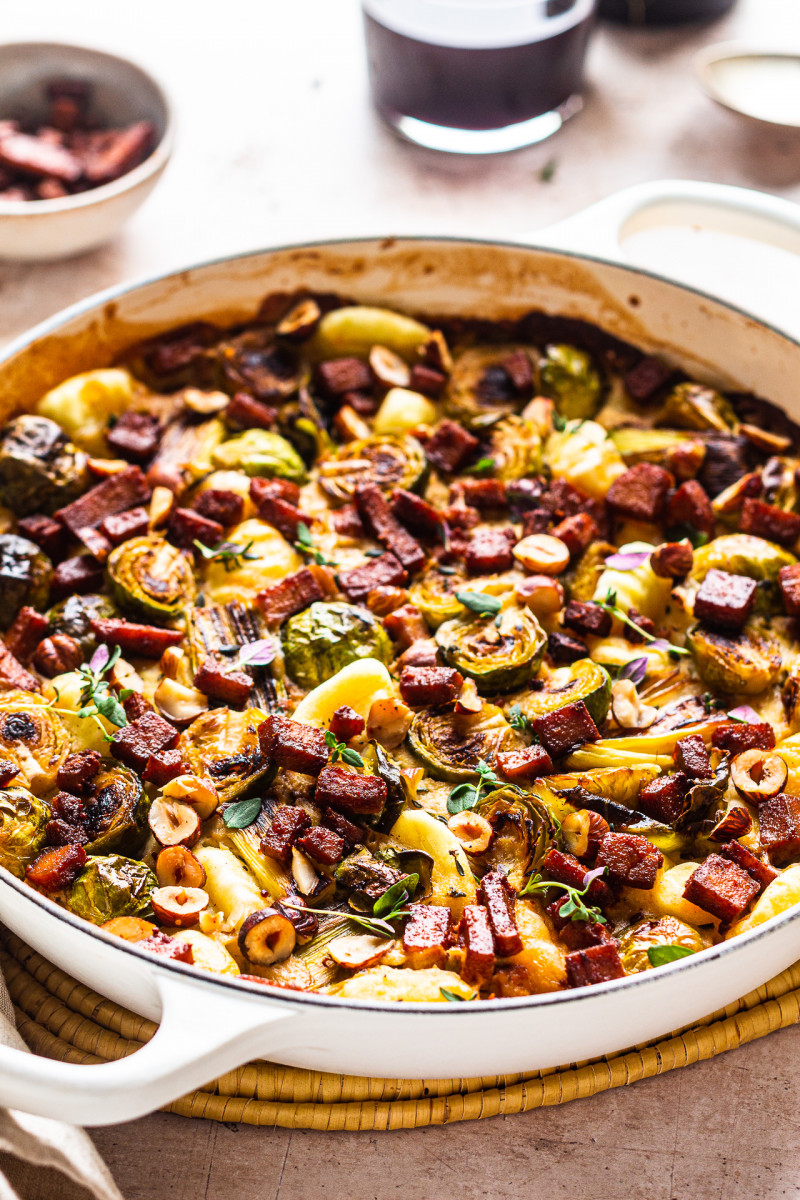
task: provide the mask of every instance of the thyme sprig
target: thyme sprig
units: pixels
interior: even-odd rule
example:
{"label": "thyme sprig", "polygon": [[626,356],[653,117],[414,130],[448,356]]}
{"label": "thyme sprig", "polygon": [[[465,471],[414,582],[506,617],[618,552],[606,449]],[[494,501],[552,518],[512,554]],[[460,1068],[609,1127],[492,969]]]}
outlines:
{"label": "thyme sprig", "polygon": [[127,717],[121,703],[132,694],[132,689],[122,689],[118,697],[111,690],[110,681],[107,677],[120,657],[121,650],[118,645],[111,650],[102,644],[94,653],[89,662],[81,665],[78,669],[77,673],[81,681],[81,689],[79,698],[81,706],[77,715],[81,718],[101,716],[117,727],[125,727],[128,723]]}
{"label": "thyme sprig", "polygon": [[587,893],[594,879],[604,875],[606,868],[602,866],[584,874],[583,887],[579,889],[567,884],[545,879],[538,873],[530,878],[518,895],[524,896],[546,891],[555,888],[562,890],[567,898],[559,907],[559,916],[570,919],[574,922],[584,921],[590,923],[607,924],[606,918],[598,908],[585,904],[583,898]]}
{"label": "thyme sprig", "polygon": [[297,527],[297,533],[294,547],[301,553],[311,558],[318,566],[338,566],[335,561],[327,558],[315,545],[309,528],[304,522],[300,522]]}
{"label": "thyme sprig", "polygon": [[212,548],[195,539],[193,545],[207,561],[221,562],[228,573],[240,567],[244,561],[255,561],[259,560],[259,554],[251,552],[255,539],[250,540],[243,546],[238,543],[227,541],[220,542],[217,546]]}
{"label": "thyme sprig", "polygon": [[295,904],[286,899],[281,900],[282,906],[304,912],[339,917],[345,917],[374,935],[394,938],[397,932],[391,923],[412,914],[402,906],[411,901],[419,883],[419,874],[413,873],[400,879],[374,902],[372,916],[350,911],[322,909]]}
{"label": "thyme sprig", "polygon": [[338,741],[331,729],[324,732],[325,743],[331,751],[330,760],[335,763],[340,758],[348,765],[363,769],[365,766],[365,762],[362,756],[356,751],[350,748],[343,742]]}
{"label": "thyme sprig", "polygon": [[530,727],[530,722],[527,716],[523,713],[520,704],[513,704],[508,711],[508,721],[512,728],[520,732],[527,732]]}
{"label": "thyme sprig", "polygon": [[483,760],[479,760],[476,768],[479,778],[476,783],[468,782],[460,784],[451,791],[447,801],[447,809],[452,815],[475,807],[481,798],[485,789],[490,790],[499,785],[500,781],[492,768]]}
{"label": "thyme sprig", "polygon": [[[609,589],[604,601],[596,601],[599,607],[611,615],[616,617],[643,638],[649,644],[659,643],[659,647],[665,640],[659,638],[645,630],[629,617],[617,603],[617,594],[615,590]],[[675,657],[688,655],[690,651],[667,643],[670,656]]]}

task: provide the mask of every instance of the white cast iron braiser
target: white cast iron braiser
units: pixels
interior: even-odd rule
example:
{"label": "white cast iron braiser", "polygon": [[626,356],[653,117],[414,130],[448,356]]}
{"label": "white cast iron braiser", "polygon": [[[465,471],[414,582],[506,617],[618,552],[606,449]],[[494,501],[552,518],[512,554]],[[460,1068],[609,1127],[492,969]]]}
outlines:
{"label": "white cast iron braiser", "polygon": [[[0,920],[48,959],[102,994],[161,1024],[152,1042],[128,1058],[100,1066],[71,1065],[0,1047],[0,1104],[89,1125],[119,1122],[148,1112],[253,1057],[266,1057],[292,1065],[364,1076],[426,1078],[492,1075],[544,1068],[613,1052],[656,1037],[704,1016],[758,986],[800,957],[800,907],[734,941],[635,977],[569,992],[493,1002],[429,1005],[356,1002],[244,984],[156,958],[77,919],[0,869]],[[0,366],[0,417],[35,404],[45,390],[74,373],[109,363],[124,347],[155,332],[202,318],[228,323],[252,317],[265,294],[305,287],[421,313],[514,317],[532,308],[582,318],[683,366],[691,375],[738,390],[753,390],[799,416],[800,344],[744,312],[670,281],[607,260],[619,256],[618,235],[621,225],[658,203],[691,212],[709,207],[795,249],[800,243],[800,210],[783,201],[732,188],[676,183],[633,188],[540,235],[537,247],[478,241],[416,238],[330,243],[266,251],[200,266],[142,285],[114,290],[72,308],[9,348]]]}

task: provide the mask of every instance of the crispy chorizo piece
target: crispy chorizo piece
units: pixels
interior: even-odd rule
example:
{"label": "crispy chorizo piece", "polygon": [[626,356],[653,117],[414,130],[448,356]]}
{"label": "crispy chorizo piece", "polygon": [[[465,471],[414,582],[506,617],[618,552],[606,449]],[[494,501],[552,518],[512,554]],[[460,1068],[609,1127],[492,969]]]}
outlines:
{"label": "crispy chorizo piece", "polygon": [[272,429],[278,417],[277,410],[264,401],[259,400],[245,392],[237,392],[232,397],[225,411],[226,422],[236,429],[248,429],[253,428]]}
{"label": "crispy chorizo piece", "polygon": [[631,399],[640,404],[645,404],[654,399],[672,378],[674,374],[674,369],[658,358],[653,356],[644,356],[637,365],[627,372],[624,378],[625,387]]}
{"label": "crispy chorizo piece", "polygon": [[319,364],[315,372],[314,383],[322,395],[330,399],[335,399],[350,391],[370,391],[373,383],[371,372],[367,364],[354,357],[342,357],[325,361]]}
{"label": "crispy chorizo piece", "polygon": [[565,626],[580,634],[606,637],[610,633],[612,622],[611,614],[597,604],[590,601],[584,602],[571,600],[567,603],[563,618]]}
{"label": "crispy chorizo piece", "polygon": [[500,871],[492,871],[483,876],[478,892],[479,898],[486,907],[493,936],[496,953],[503,958],[521,952],[523,945],[515,920],[513,908],[516,896],[504,872]]}
{"label": "crispy chorizo piece", "polygon": [[750,749],[755,748],[770,750],[774,748],[776,743],[774,728],[769,724],[765,722],[751,724],[739,723],[721,724],[714,729],[711,740],[714,747],[726,751],[732,755],[736,755]]}
{"label": "crispy chorizo piece", "polygon": [[707,574],[695,598],[694,614],[697,619],[712,627],[727,631],[737,631],[742,628],[752,611],[755,603],[757,585],[755,580],[712,568]]}
{"label": "crispy chorizo piece", "polygon": [[468,572],[473,575],[493,574],[509,570],[514,562],[512,550],[517,540],[516,534],[511,527],[504,528],[493,527],[478,529],[473,532],[466,548],[465,561]]}
{"label": "crispy chorizo piece", "polygon": [[702,738],[695,734],[680,739],[676,742],[673,752],[673,759],[678,769],[691,779],[700,779],[713,777],[713,773],[706,748]]}
{"label": "crispy chorizo piece", "polygon": [[387,614],[383,619],[383,627],[392,639],[399,651],[405,650],[416,642],[429,637],[429,629],[418,608],[411,604],[404,604]]}
{"label": "crispy chorizo piece", "polygon": [[340,813],[330,808],[326,808],[323,814],[323,824],[338,834],[344,841],[345,850],[348,854],[362,841],[363,835],[362,829],[350,821]]}
{"label": "crispy chorizo piece", "polygon": [[[583,888],[587,867],[573,855],[551,847],[544,859],[542,865],[543,872],[553,880],[579,889]],[[599,877],[592,880],[587,891],[587,896],[591,904],[602,907],[610,903],[613,898],[612,890],[604,879]]]}
{"label": "crispy chorizo piece", "polygon": [[161,434],[161,426],[157,417],[149,413],[129,411],[121,414],[114,424],[106,433],[106,439],[110,447],[118,457],[139,464],[147,463],[154,455],[159,445]]}
{"label": "crispy chorizo piece", "polygon": [[138,466],[132,465],[97,484],[73,502],[59,510],[55,515],[78,539],[86,542],[87,536],[86,531],[95,531],[108,516],[126,511],[131,508],[145,503],[150,498],[150,488],[144,475]]}
{"label": "crispy chorizo piece", "polygon": [[666,509],[666,524],[671,525],[689,525],[700,532],[711,533],[714,527],[715,519],[710,499],[701,484],[692,478],[681,484],[669,497]]}
{"label": "crispy chorizo piece", "polygon": [[5,788],[19,773],[21,768],[17,764],[10,760],[0,759],[0,788]]}
{"label": "crispy chorizo piece", "polygon": [[246,704],[253,685],[253,679],[246,671],[230,669],[231,662],[210,655],[203,662],[194,676],[193,681],[195,687],[209,697],[231,707],[241,707]]}
{"label": "crispy chorizo piece", "polygon": [[355,502],[364,527],[397,558],[408,573],[413,574],[422,569],[426,560],[425,552],[417,541],[397,519],[379,486],[373,483],[358,487],[355,494]]}
{"label": "crispy chorizo piece", "polygon": [[547,911],[561,939],[570,950],[586,949],[591,946],[610,942],[617,946],[616,940],[611,936],[607,926],[596,921],[576,921],[561,915],[561,909],[568,901],[568,897],[562,896],[547,906]]}
{"label": "crispy chorizo piece", "polygon": [[476,508],[481,512],[493,512],[508,508],[508,500],[505,481],[498,479],[470,479],[466,478],[459,481],[451,490],[451,502],[457,498],[452,493],[457,488],[459,493],[463,498],[466,504]]}
{"label": "crispy chorizo piece", "polygon": [[580,746],[600,739],[600,734],[583,701],[579,700],[551,713],[535,718],[533,722],[534,731],[552,758],[565,754]]}
{"label": "crispy chorizo piece", "polygon": [[800,616],[800,562],[780,568],[778,579],[785,612],[790,616]]}
{"label": "crispy chorizo piece", "polygon": [[338,862],[343,858],[345,851],[345,844],[343,838],[332,830],[319,825],[313,827],[295,840],[297,847],[315,861],[324,865],[332,865]]}
{"label": "crispy chorizo piece", "polygon": [[534,382],[533,368],[530,355],[524,350],[520,349],[513,352],[503,360],[501,366],[507,375],[515,392],[522,398],[528,398],[533,394]]}
{"label": "crispy chorizo piece", "polygon": [[379,587],[390,586],[404,586],[408,580],[408,573],[393,553],[387,552],[382,555],[361,566],[339,572],[338,577],[339,585],[349,599],[357,603],[365,601],[371,592]]}
{"label": "crispy chorizo piece", "polygon": [[100,533],[114,546],[132,538],[145,535],[148,531],[149,525],[149,513],[145,507],[138,506],[121,513],[111,515],[104,519],[98,528]]}
{"label": "crispy chorizo piece", "polygon": [[85,796],[89,794],[93,780],[98,773],[102,764],[102,757],[98,751],[86,749],[69,755],[62,764],[57,773],[57,783],[59,788],[76,796]]}
{"label": "crispy chorizo piece", "polygon": [[456,669],[447,667],[406,667],[401,674],[399,687],[403,701],[411,707],[438,706],[454,700],[463,683],[463,677]]}
{"label": "crispy chorizo piece", "polygon": [[140,347],[145,365],[152,374],[161,377],[166,377],[186,369],[202,357],[206,349],[219,335],[220,331],[208,322],[198,321],[170,330],[144,342]]}
{"label": "crispy chorizo piece", "polygon": [[606,503],[615,515],[643,521],[654,522],[660,520],[664,512],[667,495],[674,482],[673,476],[661,466],[643,461],[629,468],[613,482],[606,498]]}
{"label": "crispy chorizo piece", "polygon": [[403,947],[409,966],[419,969],[442,965],[446,957],[446,952],[450,939],[450,912],[447,907],[435,905],[411,904],[409,908],[410,914],[403,933]]}
{"label": "crispy chorizo piece", "polygon": [[91,617],[90,622],[92,631],[99,642],[112,646],[119,645],[123,654],[130,654],[145,658],[159,659],[167,648],[179,645],[183,639],[183,631],[134,623],[120,618],[101,618]]}
{"label": "crispy chorizo piece", "polygon": [[66,551],[66,530],[62,523],[54,518],[40,514],[35,514],[27,517],[20,518],[17,524],[17,532],[32,541],[42,549],[52,561],[58,561]]}
{"label": "crispy chorizo piece", "polygon": [[177,938],[167,934],[162,930],[158,930],[147,938],[139,940],[136,944],[140,948],[163,957],[191,965],[194,963],[192,947],[190,943],[182,942]]}
{"label": "crispy chorizo piece", "polygon": [[459,936],[466,952],[462,975],[465,981],[477,987],[485,986],[491,977],[495,961],[493,936],[488,912],[482,905],[466,905],[463,911],[459,928]]}
{"label": "crispy chorizo piece", "polygon": [[613,882],[617,882],[632,888],[650,889],[654,886],[658,870],[663,862],[663,855],[645,836],[622,833],[607,833],[601,842],[596,861],[596,866],[606,866],[606,876]]}
{"label": "crispy chorizo piece", "polygon": [[785,546],[793,546],[800,537],[800,514],[786,511],[757,499],[747,498],[743,503],[740,525],[742,531]]}
{"label": "crispy chorizo piece", "polygon": [[193,509],[177,507],[171,510],[167,528],[167,536],[173,544],[183,549],[192,550],[196,540],[208,547],[213,548],[222,540],[224,531],[222,525],[217,521],[208,519]]}
{"label": "crispy chorizo piece", "polygon": [[773,862],[780,864],[800,854],[800,798],[784,794],[778,794],[765,802],[759,809],[759,823],[761,847],[767,852]]}
{"label": "crispy chorizo piece", "polygon": [[5,635],[5,644],[9,650],[19,662],[25,665],[30,661],[36,648],[47,632],[49,625],[49,621],[46,615],[29,606],[23,606]]}
{"label": "crispy chorizo piece", "polygon": [[281,806],[274,813],[270,829],[261,840],[261,848],[262,852],[286,865],[290,861],[292,848],[297,838],[311,826],[310,818],[302,807]]}
{"label": "crispy chorizo piece", "polygon": [[387,797],[387,786],[384,780],[376,776],[362,775],[339,766],[327,766],[322,770],[317,781],[315,797],[318,804],[356,814],[377,814],[382,811]]}
{"label": "crispy chorizo piece", "polygon": [[105,135],[101,143],[93,152],[86,156],[83,166],[83,171],[86,178],[95,184],[109,182],[119,178],[144,160],[153,145],[155,137],[155,128],[151,122],[139,121],[123,129],[103,131]]}
{"label": "crispy chorizo piece", "polygon": [[426,457],[433,467],[444,473],[453,473],[460,469],[479,446],[478,440],[460,425],[447,419],[440,422],[435,431],[425,446]]}
{"label": "crispy chorizo piece", "polygon": [[440,661],[438,647],[434,639],[427,637],[416,641],[401,654],[397,661],[397,668],[401,673],[407,667],[434,667],[440,665]]}
{"label": "crispy chorizo piece", "polygon": [[[289,481],[253,478],[250,485],[250,496],[258,511],[259,517],[277,529],[288,541],[293,542],[297,540],[300,523],[308,525],[311,520],[297,505],[299,498],[299,489]],[[289,487],[284,486],[289,483]]]}
{"label": "crispy chorizo piece", "polygon": [[637,805],[645,814],[665,824],[671,824],[682,814],[685,804],[685,797],[690,783],[687,777],[681,770],[669,775],[662,776],[645,783],[640,790]]}
{"label": "crispy chorizo piece", "polygon": [[684,889],[683,897],[726,924],[739,918],[761,889],[759,884],[747,871],[728,858],[717,854],[710,854],[689,877]]}
{"label": "crispy chorizo piece", "polygon": [[178,740],[178,730],[169,722],[154,711],[147,711],[128,725],[116,731],[112,737],[111,752],[113,756],[139,773],[143,771],[152,755],[166,749],[174,748]]}
{"label": "crispy chorizo piece", "polygon": [[447,376],[442,372],[427,364],[420,363],[412,365],[409,383],[409,387],[413,390],[435,399],[439,397],[447,381]]}
{"label": "crispy chorizo piece", "polygon": [[157,752],[151,755],[142,774],[143,781],[153,784],[157,787],[163,787],[167,782],[181,774],[186,773],[188,769],[183,762],[179,750],[175,748]]}
{"label": "crispy chorizo piece", "polygon": [[272,713],[259,727],[259,739],[261,752],[265,759],[284,769],[315,776],[321,772],[327,762],[329,753],[322,730]]}
{"label": "crispy chorizo piece", "polygon": [[337,740],[346,742],[364,732],[365,723],[364,718],[354,709],[345,704],[335,710],[329,724],[329,728]]}
{"label": "crispy chorizo piece", "polygon": [[45,892],[58,892],[73,882],[86,862],[86,853],[83,845],[67,844],[43,851],[26,869],[26,878],[29,883]]}
{"label": "crispy chorizo piece", "polygon": [[89,820],[81,799],[65,791],[59,791],[51,801],[52,819],[46,824],[46,843],[51,846],[84,845],[90,841],[88,830]]}
{"label": "crispy chorizo piece", "polygon": [[551,531],[553,536],[558,537],[566,545],[571,557],[576,557],[583,553],[591,543],[599,538],[599,528],[593,517],[589,513],[583,512],[568,516],[554,526]]}
{"label": "crispy chorizo piece", "polygon": [[80,178],[82,171],[80,160],[69,150],[56,142],[43,138],[19,132],[13,132],[0,139],[0,164],[21,173],[39,178],[52,178],[64,184],[73,184]]}
{"label": "crispy chorizo piece", "polygon": [[759,889],[763,891],[772,881],[778,877],[778,872],[760,859],[738,841],[731,841],[721,846],[719,852],[724,858],[729,859],[750,874],[759,885]]}
{"label": "crispy chorizo piece", "polygon": [[593,985],[624,977],[625,972],[616,945],[609,941],[582,949],[573,951],[566,955],[565,964],[568,986],[572,988]]}
{"label": "crispy chorizo piece", "polygon": [[308,568],[303,568],[299,571],[286,577],[279,582],[259,592],[256,597],[256,602],[263,613],[268,624],[275,625],[306,608],[313,602],[323,600],[325,594],[313,572]]}
{"label": "crispy chorizo piece", "polygon": [[354,504],[349,503],[332,513],[332,522],[335,532],[340,536],[359,541],[366,536],[366,532]]}
{"label": "crispy chorizo piece", "polygon": [[588,651],[586,644],[580,640],[560,631],[555,631],[548,637],[548,653],[555,663],[571,663],[583,658],[587,657]]}
{"label": "crispy chorizo piece", "polygon": [[7,647],[4,642],[0,642],[0,691],[14,689],[37,692],[41,692],[41,686],[38,680],[26,670]]}
{"label": "crispy chorizo piece", "polygon": [[666,452],[665,465],[675,477],[679,483],[696,477],[703,465],[706,453],[706,447],[700,439],[691,439],[679,443]]}
{"label": "crispy chorizo piece", "polygon": [[498,753],[496,757],[496,767],[505,777],[513,782],[532,780],[553,772],[553,764],[549,754],[542,745],[535,744],[523,749]]}
{"label": "crispy chorizo piece", "polygon": [[201,515],[226,527],[237,524],[242,520],[244,512],[244,498],[237,493],[227,489],[208,489],[200,494],[193,502],[193,508]]}
{"label": "crispy chorizo piece", "polygon": [[146,713],[152,710],[152,707],[142,694],[138,692],[133,692],[122,702],[128,722],[133,722]]}
{"label": "crispy chorizo piece", "polygon": [[655,631],[655,625],[653,621],[639,612],[635,608],[630,607],[627,613],[629,620],[634,622],[639,628],[635,630],[629,626],[625,626],[625,635],[627,640],[633,644],[640,644],[645,642],[645,634],[654,635]]}

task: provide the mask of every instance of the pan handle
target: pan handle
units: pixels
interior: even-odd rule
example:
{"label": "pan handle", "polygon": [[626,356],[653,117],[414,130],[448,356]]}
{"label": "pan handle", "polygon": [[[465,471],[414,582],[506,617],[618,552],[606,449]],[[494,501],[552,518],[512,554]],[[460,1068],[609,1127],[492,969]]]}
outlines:
{"label": "pan handle", "polygon": [[301,1014],[287,1003],[271,1004],[267,995],[250,997],[243,988],[233,1003],[217,990],[157,971],[156,982],[161,1001],[162,1017],[155,1035],[143,1047],[125,1058],[98,1065],[83,1065],[51,1060],[11,1047],[0,1045],[0,1105],[88,1127],[136,1119],[203,1085],[254,1057],[261,1057],[296,1043],[303,1022]]}
{"label": "pan handle", "polygon": [[620,191],[561,221],[536,232],[520,236],[519,241],[553,249],[575,251],[627,265],[632,264],[621,242],[625,235],[656,225],[706,223],[718,231],[748,237],[800,255],[800,205],[759,191],[732,186],[684,180],[664,180],[639,184]]}

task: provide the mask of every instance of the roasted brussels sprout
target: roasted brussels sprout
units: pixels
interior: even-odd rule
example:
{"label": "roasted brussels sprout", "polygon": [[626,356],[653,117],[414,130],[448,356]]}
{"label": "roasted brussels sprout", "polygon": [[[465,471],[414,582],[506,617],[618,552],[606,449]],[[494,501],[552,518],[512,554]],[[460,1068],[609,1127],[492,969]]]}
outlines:
{"label": "roasted brussels sprout", "polygon": [[616,547],[609,542],[597,541],[590,544],[577,563],[562,579],[570,600],[589,601],[594,597],[600,577],[605,569],[605,559],[616,552]]}
{"label": "roasted brussels sprout", "polygon": [[419,849],[397,849],[391,845],[375,850],[375,858],[386,863],[404,876],[414,874],[418,876],[419,882],[415,897],[418,902],[426,898],[430,895],[434,862],[433,856]]}
{"label": "roasted brussels sprout", "polygon": [[334,876],[338,886],[349,894],[349,900],[351,907],[359,911],[372,911],[373,904],[395,883],[402,877],[403,872],[374,857],[369,850],[362,848],[352,853],[335,868]]}
{"label": "roasted brussels sprout", "polygon": [[38,794],[45,794],[55,787],[57,772],[69,750],[69,737],[58,716],[41,696],[21,691],[11,691],[0,696],[0,759],[11,760],[18,766],[19,772],[14,781]]}
{"label": "roasted brussels sprout", "polygon": [[410,362],[414,361],[420,348],[429,338],[431,331],[427,326],[405,315],[387,309],[365,306],[348,306],[335,309],[325,314],[305,348],[313,360],[352,356],[366,359],[374,345],[385,346]]}
{"label": "roasted brussels sprout", "polygon": [[282,640],[287,674],[300,686],[310,689],[330,678],[350,663],[362,658],[375,658],[388,664],[393,657],[390,639],[378,621],[365,609],[342,602],[329,603],[316,602],[288,620],[282,629]]}
{"label": "roasted brussels sprout", "polygon": [[648,950],[657,947],[676,946],[694,952],[703,949],[705,944],[701,934],[693,927],[673,916],[665,916],[657,920],[644,920],[635,924],[620,939],[620,954],[626,973],[637,973],[653,968],[648,954]]}
{"label": "roasted brussels sprout", "polygon": [[697,430],[714,430],[725,433],[729,432],[736,424],[736,416],[729,402],[719,393],[712,388],[694,382],[685,382],[676,386],[666,399],[661,416],[661,423],[666,426],[675,426],[680,429]]}
{"label": "roasted brussels sprout", "polygon": [[50,560],[36,544],[23,537],[8,533],[0,535],[0,628],[8,628],[21,606],[28,605],[40,610],[46,606],[52,574],[52,565]]}
{"label": "roasted brussels sprout", "polygon": [[508,416],[497,423],[491,431],[490,445],[486,455],[494,460],[493,476],[507,482],[523,478],[540,472],[542,468],[541,438],[535,426],[530,422],[515,416]]}
{"label": "roasted brussels sprout", "polygon": [[36,512],[50,514],[75,499],[88,486],[87,456],[67,440],[61,428],[47,417],[25,414],[14,419],[0,431],[0,501],[20,517]]}
{"label": "roasted brussels sprout", "polygon": [[114,917],[129,916],[154,919],[149,896],[158,885],[157,879],[145,864],[119,855],[90,857],[67,893],[65,900],[66,906],[71,912],[96,925],[102,925]]}
{"label": "roasted brussels sprout", "polygon": [[343,504],[351,500],[359,486],[374,482],[388,494],[396,488],[411,490],[421,487],[427,473],[427,464],[423,449],[418,441],[409,435],[401,436],[386,435],[351,442],[339,447],[335,454],[321,463],[319,483],[323,491],[336,503]]}
{"label": "roasted brussels sprout", "polygon": [[284,343],[277,343],[271,331],[264,328],[248,329],[236,337],[218,344],[212,355],[218,365],[219,373],[218,382],[223,389],[232,393],[243,389],[264,400],[278,400],[288,398],[309,380],[309,371],[293,350]]}
{"label": "roasted brussels sprout", "polygon": [[88,453],[102,455],[108,452],[105,435],[110,417],[119,415],[131,407],[136,397],[139,386],[127,369],[108,368],[89,371],[69,378],[45,394],[38,406],[39,413],[57,423],[73,442]]}
{"label": "roasted brussels sprout", "polygon": [[249,476],[280,477],[302,485],[307,481],[307,473],[302,460],[292,445],[282,436],[269,430],[250,429],[227,440],[213,450],[212,455],[213,466],[218,469],[243,471]]}
{"label": "roasted brussels sprout", "polygon": [[86,805],[92,838],[86,849],[95,854],[105,854],[112,852],[136,853],[140,849],[146,833],[149,802],[139,779],[130,769],[108,760],[93,780],[95,791],[92,801]]}
{"label": "roasted brussels sprout", "polygon": [[107,619],[117,615],[117,610],[108,597],[98,594],[87,594],[68,597],[51,608],[48,613],[50,635],[65,634],[78,641],[86,659],[97,645],[90,623],[93,618]]}
{"label": "roasted brussels sprout", "polygon": [[[455,593],[465,587],[465,578],[463,574],[446,574],[431,566],[422,577],[411,586],[410,593],[411,602],[420,610],[430,627],[435,629],[444,621],[462,615],[465,611],[464,607],[457,599]],[[474,583],[470,581],[470,587],[474,589]]]}
{"label": "roasted brussels sprout", "polygon": [[530,347],[514,344],[499,345],[479,345],[468,348],[457,355],[444,397],[445,414],[474,430],[491,425],[502,417],[519,411],[526,399],[520,395],[503,366],[503,362],[513,353],[521,351],[530,357]]}
{"label": "roasted brussels sprout", "polygon": [[144,536],[125,541],[110,554],[107,564],[108,579],[115,599],[122,609],[158,620],[169,620],[181,614],[194,599],[196,587],[191,562],[179,549],[158,536]]}
{"label": "roasted brussels sprout", "polygon": [[226,708],[216,708],[202,714],[181,734],[178,745],[183,761],[187,763],[192,774],[212,780],[222,801],[234,799],[265,774],[267,769],[263,764],[259,747],[258,727],[266,718],[266,714],[254,708],[239,711]]}
{"label": "roasted brussels sprout", "polygon": [[475,780],[479,777],[476,768],[481,759],[492,766],[497,753],[522,747],[525,743],[521,737],[507,722],[500,707],[486,703],[478,713],[458,713],[451,710],[423,711],[415,716],[408,734],[409,747],[424,762],[433,778],[454,782]]}
{"label": "roasted brussels sprout", "polygon": [[26,866],[35,858],[45,843],[46,825],[52,815],[49,806],[26,789],[13,786],[0,791],[0,865],[19,878],[24,878]]}
{"label": "roasted brussels sprout", "polygon": [[514,787],[500,787],[487,794],[474,809],[489,822],[495,832],[489,848],[480,858],[487,870],[504,869],[512,886],[517,892],[523,887],[528,877],[538,871],[556,833],[556,825],[545,805],[534,795],[522,795]]}
{"label": "roasted brussels sprout", "polygon": [[529,610],[510,607],[493,616],[468,615],[447,621],[437,629],[436,640],[447,663],[475,680],[480,690],[489,693],[501,691],[520,686],[535,675],[541,663],[546,643],[546,634],[537,620]]}
{"label": "roasted brussels sprout", "polygon": [[604,386],[602,378],[590,355],[577,347],[566,344],[551,344],[546,347],[539,365],[540,379],[540,388],[543,394],[553,399],[560,415],[568,419],[592,419],[602,403]]}
{"label": "roasted brussels sprout", "polygon": [[694,552],[693,568],[689,579],[701,583],[710,569],[719,569],[733,574],[746,576],[760,582],[776,583],[781,567],[797,563],[795,555],[780,546],[753,535],[740,533],[719,536]]}
{"label": "roasted brussels sprout", "polygon": [[644,429],[622,427],[611,431],[609,436],[629,466],[644,461],[652,462],[658,465],[664,465],[670,452],[683,442],[687,441],[690,435],[685,432],[668,429]]}
{"label": "roasted brussels sprout", "polygon": [[583,701],[596,724],[600,726],[607,716],[611,697],[611,680],[607,671],[600,665],[587,658],[578,660],[570,665],[553,670],[549,675],[542,690],[523,693],[510,699],[509,704],[518,704],[523,714],[531,720],[557,710],[579,700]]}
{"label": "roasted brussels sprout", "polygon": [[687,634],[686,643],[693,655],[697,670],[705,683],[726,693],[758,694],[777,680],[782,666],[782,656],[779,642],[766,631],[760,632],[750,626],[738,634],[726,635],[698,626]]}

